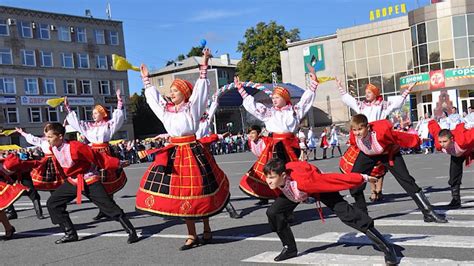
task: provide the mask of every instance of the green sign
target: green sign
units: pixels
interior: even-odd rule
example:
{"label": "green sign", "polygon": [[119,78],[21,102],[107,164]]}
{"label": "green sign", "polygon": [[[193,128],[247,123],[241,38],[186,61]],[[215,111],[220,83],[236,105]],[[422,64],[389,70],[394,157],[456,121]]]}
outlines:
{"label": "green sign", "polygon": [[464,77],[462,78],[474,77],[474,67],[468,67],[464,68],[460,68],[450,69],[445,70],[445,77],[446,79],[451,78],[459,78]]}
{"label": "green sign", "polygon": [[419,73],[421,74],[417,74],[403,77],[400,78],[400,83],[401,87],[408,86],[408,85],[413,83],[416,82],[422,83],[427,82],[430,80],[429,73]]}
{"label": "green sign", "polygon": [[307,69],[307,64],[309,64],[314,67],[315,71],[321,71],[325,70],[324,51],[323,46],[324,45],[320,44],[319,45],[315,45],[303,48],[304,64],[304,66],[305,72],[309,72],[308,67]]}

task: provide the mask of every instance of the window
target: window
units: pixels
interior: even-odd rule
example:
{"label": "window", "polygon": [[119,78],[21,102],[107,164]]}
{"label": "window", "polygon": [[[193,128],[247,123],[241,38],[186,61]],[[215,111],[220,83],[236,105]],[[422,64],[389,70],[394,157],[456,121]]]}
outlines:
{"label": "window", "polygon": [[460,59],[467,58],[468,56],[467,38],[465,36],[464,38],[460,38],[454,39],[454,43],[455,59]]}
{"label": "window", "polygon": [[4,108],[4,116],[6,120],[6,123],[9,124],[19,123],[18,109],[16,108]]}
{"label": "window", "polygon": [[371,37],[367,39],[367,52],[369,57],[376,56],[380,55],[379,54],[378,42],[378,38],[375,36],[376,37]]}
{"label": "window", "polygon": [[69,42],[71,41],[71,37],[70,28],[66,26],[61,26],[59,27],[58,36],[60,41],[65,41]]}
{"label": "window", "polygon": [[444,61],[450,61],[454,59],[453,44],[452,38],[448,40],[442,41],[440,43],[440,52],[441,60]]}
{"label": "window", "polygon": [[453,37],[452,24],[452,18],[450,17],[443,17],[445,18],[441,18],[438,20],[439,34],[439,39],[442,40],[449,39]]}
{"label": "window", "polygon": [[96,57],[97,64],[97,68],[100,69],[108,69],[107,60],[107,56],[103,55],[100,55]]}
{"label": "window", "polygon": [[89,107],[82,107],[83,113],[82,111],[81,120],[89,121],[92,121],[93,120],[92,117],[92,112],[93,110],[91,106],[87,106]]}
{"label": "window", "polygon": [[356,58],[365,58],[367,56],[366,53],[366,44],[365,39],[360,39],[355,41],[355,54]]}
{"label": "window", "polygon": [[42,122],[41,108],[37,107],[30,107],[29,109],[28,107],[29,118],[29,122],[34,123],[38,123]]}
{"label": "window", "polygon": [[47,24],[39,24],[39,38],[45,40],[49,40],[50,38],[50,32],[49,25]]}
{"label": "window", "polygon": [[63,83],[64,89],[64,93],[67,94],[77,94],[76,88],[76,84],[75,80],[64,80]]}
{"label": "window", "polygon": [[438,29],[437,22],[435,19],[434,21],[430,21],[426,23],[426,27],[427,37],[428,42],[435,41],[439,40],[438,39]]}
{"label": "window", "polygon": [[368,65],[367,59],[356,60],[357,72],[357,76],[360,77],[367,77],[368,75],[368,68],[367,63]]}
{"label": "window", "polygon": [[81,94],[91,95],[92,93],[91,81],[89,80],[81,80]]}
{"label": "window", "polygon": [[37,95],[39,94],[38,85],[38,80],[35,78],[25,78],[24,81],[24,86],[25,94],[33,95]]}
{"label": "window", "polygon": [[116,80],[112,81],[113,83],[113,92],[114,92],[118,90],[120,90],[123,96],[124,92],[124,82],[121,80]]}
{"label": "window", "polygon": [[88,54],[78,54],[78,67],[81,68],[89,68],[89,58]]}
{"label": "window", "polygon": [[421,23],[417,25],[418,39],[418,44],[422,44],[426,43],[426,27],[425,23]]}
{"label": "window", "polygon": [[164,85],[164,83],[163,78],[159,78],[158,81],[158,85],[159,87],[163,87]]}
{"label": "window", "polygon": [[[474,14],[468,14],[467,17],[468,31],[468,35],[474,35]],[[1,35],[1,31],[0,33]]]}
{"label": "window", "polygon": [[27,66],[36,66],[35,50],[21,50],[22,64],[22,65]]}
{"label": "window", "polygon": [[379,40],[380,54],[381,55],[387,54],[392,52],[392,42],[390,36],[390,34],[386,34],[379,36]]}
{"label": "window", "polygon": [[418,54],[419,52],[420,65],[424,65],[428,63],[428,56],[427,45],[425,44],[419,46],[419,49]]}
{"label": "window", "polygon": [[53,56],[52,52],[48,52],[42,51],[40,52],[41,56],[41,66],[44,67],[53,67]]}
{"label": "window", "polygon": [[119,45],[119,36],[117,31],[110,31],[110,44],[113,45]]}
{"label": "window", "polygon": [[56,90],[55,81],[56,80],[49,78],[43,80],[43,93],[46,94],[56,94]]}
{"label": "window", "polygon": [[72,53],[62,53],[61,55],[62,63],[62,67],[65,68],[74,68],[74,64],[73,55]]}
{"label": "window", "polygon": [[59,117],[58,108],[53,108],[49,107],[47,108],[46,109],[48,122],[59,122]]}
{"label": "window", "polygon": [[0,77],[0,94],[16,94],[15,78],[4,77]]}
{"label": "window", "polygon": [[105,44],[105,34],[104,30],[95,30],[94,33],[95,31],[95,36],[96,44]]}
{"label": "window", "polygon": [[77,42],[80,43],[87,43],[87,40],[86,29],[82,27],[77,27],[76,30],[76,34]]}
{"label": "window", "polygon": [[72,107],[74,106],[70,106],[71,111],[74,111],[76,114],[77,115],[79,116],[80,114],[79,109],[80,108],[76,106]]}
{"label": "window", "polygon": [[7,23],[7,20],[5,19],[0,19],[0,36],[8,36],[9,34],[9,27]]}
{"label": "window", "polygon": [[13,64],[12,59],[12,54],[11,49],[7,48],[0,48],[0,64]]}
{"label": "window", "polygon": [[380,58],[378,57],[373,57],[368,59],[369,73],[369,75],[377,75],[381,74],[380,67]]}
{"label": "window", "polygon": [[110,95],[110,82],[107,80],[102,80],[100,81],[99,82],[99,94],[106,95]]}
{"label": "window", "polygon": [[439,62],[440,61],[440,57],[439,42],[431,42],[433,43],[428,43],[428,58],[430,63],[437,62]]}
{"label": "window", "polygon": [[466,18],[463,14],[462,16],[456,16],[452,17],[453,23],[453,33],[454,37],[461,37],[466,36],[467,32],[466,27]]}
{"label": "window", "polygon": [[346,42],[343,44],[344,50],[344,56],[346,60],[351,60],[355,59],[354,52],[354,42]]}
{"label": "window", "polygon": [[20,26],[21,37],[22,36],[24,38],[32,38],[33,36],[31,23],[23,21],[21,21],[19,26]]}

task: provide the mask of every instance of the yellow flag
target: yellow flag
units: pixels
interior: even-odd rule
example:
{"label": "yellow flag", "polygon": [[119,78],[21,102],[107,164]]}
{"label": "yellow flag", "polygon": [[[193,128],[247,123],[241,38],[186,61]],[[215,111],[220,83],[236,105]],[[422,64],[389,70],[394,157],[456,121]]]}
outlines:
{"label": "yellow flag", "polygon": [[9,129],[7,130],[3,130],[0,134],[7,136],[11,135],[13,133],[17,131],[14,129]]}
{"label": "yellow flag", "polygon": [[64,98],[64,97],[60,98],[54,98],[48,99],[46,103],[53,108],[57,107],[58,106],[62,103],[63,103],[65,99]]}
{"label": "yellow flag", "polygon": [[113,65],[113,69],[119,71],[125,71],[129,70],[140,71],[140,68],[132,65],[126,60],[127,59],[116,54],[112,54]]}
{"label": "yellow flag", "polygon": [[317,79],[319,84],[320,82],[320,84],[333,80],[335,80],[335,77],[322,77],[318,76]]}

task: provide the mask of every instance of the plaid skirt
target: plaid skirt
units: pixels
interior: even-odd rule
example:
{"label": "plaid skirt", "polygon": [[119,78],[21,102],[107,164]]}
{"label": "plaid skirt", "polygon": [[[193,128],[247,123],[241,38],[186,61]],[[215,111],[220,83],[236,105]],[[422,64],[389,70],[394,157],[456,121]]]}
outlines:
{"label": "plaid skirt", "polygon": [[[351,173],[354,163],[358,156],[360,152],[359,148],[355,145],[351,145],[344,154],[341,158],[339,164],[340,171],[343,173]],[[370,175],[376,177],[382,177],[386,174],[387,170],[385,166],[380,162],[379,161],[371,172]]]}
{"label": "plaid skirt", "polygon": [[4,210],[12,204],[22,195],[24,191],[28,190],[28,188],[27,187],[23,185],[18,183],[10,184],[0,181],[0,210]]}
{"label": "plaid skirt", "polygon": [[[125,173],[123,169],[120,168],[116,170],[112,170],[100,169],[99,172],[100,180],[106,190],[107,194],[112,195],[120,190],[124,187],[127,182],[127,178]],[[91,147],[94,151],[103,152],[110,156],[117,157],[112,154],[108,143],[101,143],[97,144],[93,143]]]}
{"label": "plaid skirt", "polygon": [[32,169],[31,174],[31,178],[36,189],[42,191],[42,190],[47,191],[55,190],[65,182],[65,177],[57,161],[53,157],[52,155],[47,155],[40,160],[40,165],[36,168]]}
{"label": "plaid skirt", "polygon": [[171,137],[171,144],[158,150],[154,161],[147,170],[142,178],[136,197],[136,210],[147,214],[194,219],[206,218],[219,213],[226,205],[230,197],[229,182],[226,175],[218,166],[206,147],[193,136]]}
{"label": "plaid skirt", "polygon": [[266,182],[266,177],[263,172],[263,168],[268,161],[274,157],[282,159],[286,162],[297,161],[299,160],[300,151],[298,139],[291,133],[274,133],[269,137],[267,139],[266,146],[257,160],[241,179],[239,187],[244,193],[252,197],[263,199],[273,199],[279,196],[281,192],[279,189],[271,189]]}

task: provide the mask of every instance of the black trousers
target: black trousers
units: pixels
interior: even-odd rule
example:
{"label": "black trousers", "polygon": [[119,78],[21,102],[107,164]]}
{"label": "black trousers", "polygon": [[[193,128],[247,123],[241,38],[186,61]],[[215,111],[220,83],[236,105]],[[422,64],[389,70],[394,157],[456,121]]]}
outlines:
{"label": "black trousers", "polygon": [[449,179],[448,183],[451,187],[455,186],[459,186],[462,184],[463,168],[463,164],[465,160],[465,158],[463,157],[459,157],[451,156],[450,168],[449,173]]}
{"label": "black trousers", "polygon": [[41,199],[39,194],[35,188],[33,182],[31,178],[22,178],[20,183],[29,188],[29,191],[25,191],[25,193],[32,201],[39,200]]}
{"label": "black trousers", "polygon": [[[320,201],[327,206],[330,210],[334,212],[343,223],[355,229],[364,233],[369,229],[373,227],[373,220],[365,213],[349,204],[338,192],[334,192],[330,193],[323,193],[319,194]],[[292,201],[282,194],[281,194],[267,210],[266,212],[272,231],[279,233],[290,228],[288,221],[288,217],[299,204]]]}
{"label": "black trousers", "polygon": [[[358,156],[353,165],[352,172],[357,173],[370,174],[370,173],[378,161],[381,161],[384,166],[390,171],[397,181],[408,194],[412,196],[421,190],[419,186],[416,183],[415,179],[409,173],[403,158],[400,152],[396,153],[393,158],[394,162],[393,166],[389,166],[389,160],[388,155],[369,156],[360,151]],[[350,190],[351,195],[355,198],[355,206],[362,210],[362,211],[367,212],[367,206],[363,192],[367,184],[365,183],[359,187]]]}
{"label": "black trousers", "polygon": [[[56,190],[55,190],[47,202],[48,210],[53,224],[61,224],[66,222],[69,218],[69,214],[66,210],[67,204],[76,198],[76,187],[67,181]],[[123,211],[106,192],[103,186],[100,182],[96,182],[90,185],[84,184],[84,189],[83,194],[88,198],[105,214],[109,217],[117,219],[123,214]]]}

